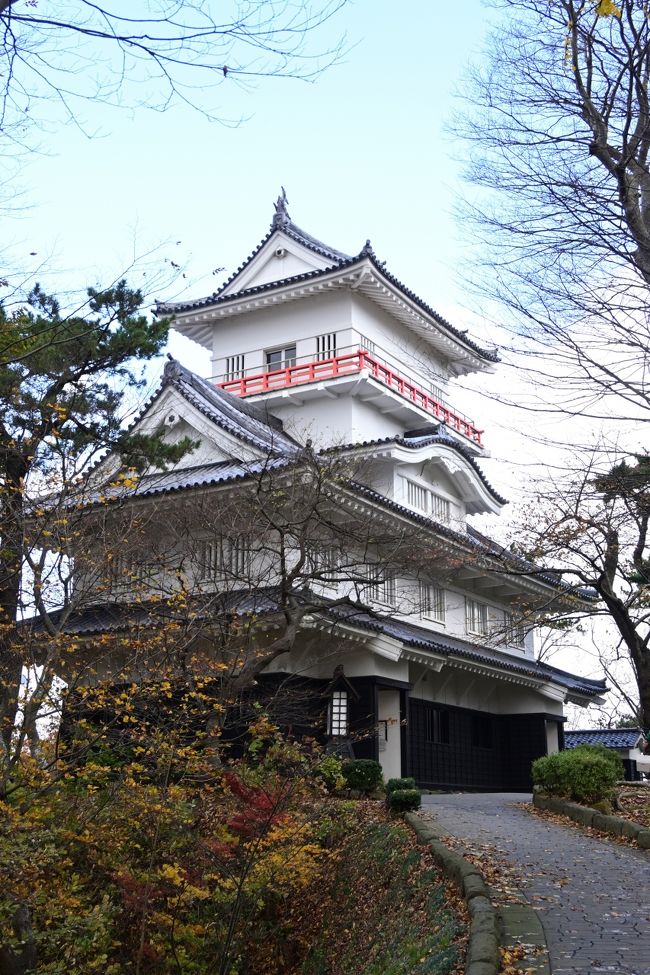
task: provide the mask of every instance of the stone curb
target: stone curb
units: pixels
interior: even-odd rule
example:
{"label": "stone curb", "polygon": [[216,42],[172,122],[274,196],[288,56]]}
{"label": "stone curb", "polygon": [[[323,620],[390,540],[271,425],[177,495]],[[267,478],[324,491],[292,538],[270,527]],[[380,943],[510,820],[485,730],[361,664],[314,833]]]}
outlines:
{"label": "stone curb", "polygon": [[650,829],[638,824],[617,816],[604,814],[599,811],[559,797],[549,796],[539,793],[533,793],[533,805],[537,808],[562,814],[583,825],[591,827],[608,834],[630,838],[642,849],[646,850],[650,849]]}
{"label": "stone curb", "polygon": [[405,818],[416,834],[420,842],[428,845],[436,862],[442,870],[457,886],[467,902],[470,918],[470,929],[465,971],[465,975],[497,975],[500,969],[499,932],[497,913],[491,902],[486,884],[478,869],[463,857],[440,842],[440,834],[434,823],[422,820],[417,813],[406,813]]}

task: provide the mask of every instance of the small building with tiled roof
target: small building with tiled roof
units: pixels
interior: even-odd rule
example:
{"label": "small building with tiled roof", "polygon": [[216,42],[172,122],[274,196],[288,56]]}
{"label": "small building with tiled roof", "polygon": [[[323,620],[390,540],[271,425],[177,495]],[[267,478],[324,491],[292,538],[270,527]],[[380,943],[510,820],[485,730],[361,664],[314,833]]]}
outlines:
{"label": "small building with tiled roof", "polygon": [[625,779],[634,781],[640,778],[641,774],[650,775],[650,757],[643,749],[643,735],[639,728],[621,728],[619,729],[579,729],[565,732],[565,748],[570,749],[583,745],[601,745],[617,752],[623,760],[625,769]]}
{"label": "small building with tiled roof", "polygon": [[[528,789],[532,759],[563,746],[564,703],[585,705],[603,699],[605,681],[567,673],[536,660],[534,628],[538,614],[584,607],[592,594],[566,586],[559,576],[531,564],[472,528],[472,515],[499,512],[505,503],[480,468],[486,450],[482,428],[458,409],[453,383],[458,376],[496,368],[497,354],[451,324],[387,270],[368,243],[353,257],[325,244],[292,223],[284,192],[276,203],[271,229],[233,275],[208,298],[158,305],[157,313],[173,316],[173,327],[206,350],[206,379],[170,360],[160,387],[135,422],[134,433],[164,432],[169,442],[190,441],[194,447],[172,468],[146,471],[125,489],[109,456],[93,474],[85,498],[90,511],[100,498],[107,523],[113,510],[148,534],[139,554],[134,533],[122,530],[125,550],[114,556],[94,599],[68,617],[67,628],[81,640],[170,625],[166,586],[183,585],[183,605],[196,629],[206,620],[226,620],[228,632],[240,633],[254,620],[270,637],[286,624],[286,606],[299,610],[295,637],[256,677],[256,687],[286,688],[297,682],[311,690],[311,733],[335,750],[381,761],[385,776],[414,775],[423,787]],[[297,520],[304,500],[300,485],[312,482],[316,471],[324,485],[311,536],[283,553],[281,579],[268,534],[256,536],[254,508],[245,527],[236,527],[237,497],[261,508],[272,495],[292,498]],[[309,571],[286,573],[298,550]],[[150,571],[154,552],[166,570]]]}

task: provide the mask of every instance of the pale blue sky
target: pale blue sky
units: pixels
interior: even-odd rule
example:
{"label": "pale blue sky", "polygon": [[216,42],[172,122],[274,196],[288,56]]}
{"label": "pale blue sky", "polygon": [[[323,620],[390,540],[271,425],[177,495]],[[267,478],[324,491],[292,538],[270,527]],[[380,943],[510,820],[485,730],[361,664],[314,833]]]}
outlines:
{"label": "pale blue sky", "polygon": [[[479,56],[488,16],[479,0],[461,0],[456,5],[409,0],[399,5],[381,0],[357,0],[342,11],[328,33],[345,30],[351,47],[344,62],[326,72],[315,84],[270,78],[248,93],[228,78],[219,90],[221,112],[228,117],[250,116],[236,129],[213,124],[183,108],[164,113],[111,111],[101,108],[86,112],[87,126],[100,134],[91,141],[69,124],[42,136],[43,155],[30,158],[21,176],[30,207],[19,219],[5,222],[4,240],[10,239],[20,268],[46,260],[49,287],[80,287],[109,280],[138,255],[167,240],[161,256],[183,265],[192,296],[210,293],[222,278],[210,272],[223,265],[229,273],[243,260],[267,230],[280,184],[285,185],[294,221],[343,251],[357,252],[370,236],[377,252],[402,279],[444,313],[453,314],[463,293],[453,271],[463,260],[462,228],[456,228],[450,214],[458,183],[459,164],[452,159],[454,148],[443,127],[457,109],[452,96],[469,61]],[[161,298],[178,297],[178,285],[156,295]]]}

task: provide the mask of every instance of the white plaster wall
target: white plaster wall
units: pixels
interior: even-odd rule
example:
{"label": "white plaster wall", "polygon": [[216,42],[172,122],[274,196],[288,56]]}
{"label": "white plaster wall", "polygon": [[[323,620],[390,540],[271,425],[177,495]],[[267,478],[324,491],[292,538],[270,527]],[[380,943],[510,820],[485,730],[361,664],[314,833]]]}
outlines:
{"label": "white plaster wall", "polygon": [[387,721],[386,730],[386,739],[384,735],[384,726],[379,724],[379,759],[385,780],[401,776],[400,707],[400,695],[397,689],[378,689],[378,721]]}
{"label": "white plaster wall", "polygon": [[165,443],[176,444],[186,437],[198,443],[197,447],[183,456],[174,466],[175,469],[187,468],[209,463],[214,463],[232,456],[226,453],[216,445],[213,440],[197,432],[195,428],[182,419],[172,428],[165,431]]}
{"label": "white plaster wall", "polygon": [[421,665],[411,664],[412,696],[419,699],[446,705],[485,711],[500,714],[536,713],[541,712],[562,715],[562,703],[550,699],[532,689],[480,675],[473,675],[467,671],[444,666],[440,672],[428,670],[424,671]]}
{"label": "white plaster wall", "polygon": [[264,371],[265,365],[264,351],[296,344],[298,360],[305,355],[315,359],[316,351],[315,336],[345,329],[347,336],[339,336],[339,345],[350,344],[352,340],[351,325],[351,298],[349,292],[337,291],[311,296],[307,299],[281,302],[274,306],[254,309],[248,312],[218,320],[214,323],[212,374],[215,378],[222,376],[226,369],[226,357],[245,354],[245,368],[248,374]]}
{"label": "white plaster wall", "polygon": [[425,387],[432,381],[444,391],[449,374],[448,366],[429,344],[406,326],[393,318],[363,295],[357,293],[353,295],[352,310],[352,324],[355,329],[376,343],[379,352],[383,349],[389,358],[403,365],[403,370],[415,380],[419,380]]}
{"label": "white plaster wall", "polygon": [[343,666],[345,677],[377,676],[404,681],[408,681],[408,664],[404,661],[395,662],[372,652],[368,645],[354,643],[322,632],[317,635],[315,631],[305,631],[300,636],[296,646],[288,653],[281,655],[267,668],[268,672],[298,672],[303,676],[322,679],[331,679],[337,666]]}
{"label": "white plaster wall", "polygon": [[547,754],[556,754],[559,750],[559,744],[558,727],[557,722],[551,721],[546,721]]}
{"label": "white plaster wall", "polygon": [[650,773],[650,755],[646,754],[636,747],[628,750],[628,755],[626,756],[621,753],[624,757],[629,757],[629,759],[636,761],[638,770],[645,773]]}
{"label": "white plaster wall", "polygon": [[308,437],[319,448],[379,439],[403,434],[405,428],[403,423],[386,414],[381,414],[373,404],[348,395],[335,398],[324,387],[315,395],[313,391],[301,398],[299,387],[281,397],[274,397],[270,407],[273,414],[282,420],[286,431],[303,443]]}

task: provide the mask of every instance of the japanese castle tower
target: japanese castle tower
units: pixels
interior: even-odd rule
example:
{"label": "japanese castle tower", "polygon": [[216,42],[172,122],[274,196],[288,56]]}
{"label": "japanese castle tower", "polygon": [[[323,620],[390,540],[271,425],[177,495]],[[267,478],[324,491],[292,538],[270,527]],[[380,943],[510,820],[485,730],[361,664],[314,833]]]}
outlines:
{"label": "japanese castle tower", "polygon": [[[563,746],[563,703],[589,704],[606,690],[602,681],[578,677],[535,660],[533,640],[534,613],[580,599],[552,575],[521,561],[472,528],[467,516],[498,512],[505,503],[482,474],[483,431],[455,405],[455,378],[496,368],[497,356],[455,328],[389,272],[367,242],[357,255],[346,255],[298,228],[289,215],[284,190],[277,202],[270,230],[240,267],[215,294],[200,299],[160,305],[156,313],[173,316],[173,328],[200,345],[211,360],[203,380],[172,360],[159,390],[138,421],[143,431],[164,424],[170,440],[190,436],[200,445],[175,467],[150,484],[159,499],[166,491],[173,503],[243,480],[253,464],[291,456],[308,445],[318,454],[339,453],[363,459],[362,475],[346,487],[362,511],[371,508],[393,522],[416,527],[421,544],[430,544],[430,556],[412,579],[403,565],[369,580],[364,607],[354,613],[352,605],[310,615],[305,639],[275,659],[264,676],[270,681],[297,675],[314,689],[314,722],[321,720],[320,738],[359,757],[379,758],[386,776],[413,775],[422,786],[527,790],[531,759]],[[141,497],[149,490],[146,476],[138,490]]]}

